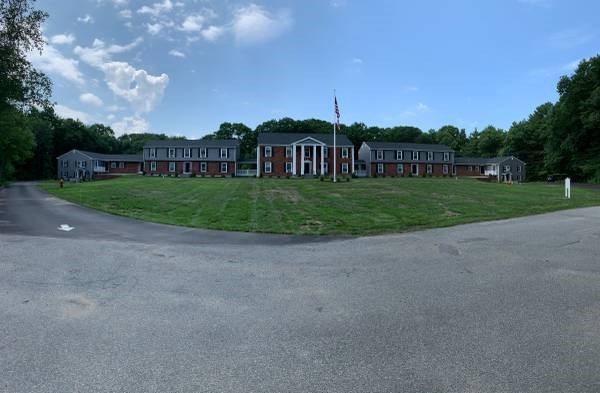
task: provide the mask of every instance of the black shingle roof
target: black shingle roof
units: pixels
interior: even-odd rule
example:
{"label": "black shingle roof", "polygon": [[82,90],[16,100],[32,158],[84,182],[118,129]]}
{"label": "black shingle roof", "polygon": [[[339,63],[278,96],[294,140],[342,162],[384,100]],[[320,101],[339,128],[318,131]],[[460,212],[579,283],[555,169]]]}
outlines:
{"label": "black shingle roof", "polygon": [[238,147],[240,143],[238,140],[232,139],[220,139],[216,140],[202,139],[197,140],[177,139],[172,140],[156,140],[147,142],[144,146],[144,148],[165,147],[191,147],[189,148],[198,147]]}
{"label": "black shingle roof", "polygon": [[93,159],[107,161],[116,161],[137,162],[142,162],[143,160],[142,154],[104,154],[78,150],[83,154],[87,155]]}
{"label": "black shingle roof", "polygon": [[[258,138],[258,145],[288,145],[306,138],[312,138],[329,146],[333,146],[333,133],[329,134],[319,133],[259,133]],[[352,142],[344,135],[338,134],[336,137],[336,146],[351,147],[353,146]]]}
{"label": "black shingle roof", "polygon": [[481,157],[455,157],[455,165],[478,165],[493,164],[497,164],[512,158],[509,156],[504,156],[502,157],[483,158]]}
{"label": "black shingle roof", "polygon": [[384,142],[371,141],[369,142],[365,142],[366,145],[372,149],[382,149],[405,150],[434,151],[445,151],[451,152],[454,150],[446,145],[436,144],[428,144],[406,143]]}

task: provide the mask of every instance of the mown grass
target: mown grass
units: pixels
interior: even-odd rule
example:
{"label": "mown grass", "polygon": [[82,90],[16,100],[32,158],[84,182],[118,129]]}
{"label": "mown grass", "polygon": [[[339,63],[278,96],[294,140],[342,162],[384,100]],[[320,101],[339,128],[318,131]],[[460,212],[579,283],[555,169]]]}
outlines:
{"label": "mown grass", "polygon": [[67,185],[61,190],[56,182],[43,182],[40,187],[53,195],[88,207],[115,214],[149,221],[194,227],[225,230],[318,235],[365,235],[407,231],[422,228],[441,227],[464,223],[529,215],[570,208],[600,205],[600,191],[575,189],[571,200],[564,199],[562,187],[536,183],[509,185],[483,182],[467,179],[439,178],[398,178],[354,179],[350,182],[335,183],[310,179],[198,178],[168,178],[131,176],[110,180]]}

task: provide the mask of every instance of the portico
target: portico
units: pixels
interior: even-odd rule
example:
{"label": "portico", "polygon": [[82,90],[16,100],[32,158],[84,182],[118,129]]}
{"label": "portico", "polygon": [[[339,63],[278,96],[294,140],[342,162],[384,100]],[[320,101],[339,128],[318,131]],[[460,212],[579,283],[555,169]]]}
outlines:
{"label": "portico", "polygon": [[292,174],[294,175],[301,174],[299,176],[323,174],[325,173],[325,159],[327,155],[327,147],[323,143],[311,138],[306,138],[302,140],[292,143]]}

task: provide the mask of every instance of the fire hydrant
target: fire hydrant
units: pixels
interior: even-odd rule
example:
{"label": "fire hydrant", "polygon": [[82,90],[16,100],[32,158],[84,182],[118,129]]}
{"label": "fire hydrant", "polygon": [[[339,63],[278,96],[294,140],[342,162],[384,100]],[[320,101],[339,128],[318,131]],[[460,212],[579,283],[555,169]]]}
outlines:
{"label": "fire hydrant", "polygon": [[61,190],[64,186],[64,180],[61,178],[59,182],[59,183]]}

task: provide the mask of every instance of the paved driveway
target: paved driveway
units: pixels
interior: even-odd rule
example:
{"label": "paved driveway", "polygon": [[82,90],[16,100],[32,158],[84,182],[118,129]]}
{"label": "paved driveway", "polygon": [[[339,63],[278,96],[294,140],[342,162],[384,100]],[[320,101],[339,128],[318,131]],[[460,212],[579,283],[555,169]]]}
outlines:
{"label": "paved driveway", "polygon": [[[557,392],[600,392],[600,208],[589,208],[497,222],[476,224],[397,235],[315,242],[275,237],[242,242],[221,233],[226,242],[199,240],[178,228],[160,226],[167,241],[119,232],[123,227],[143,232],[148,225],[130,220],[113,229],[93,229],[93,222],[104,223],[108,216],[83,209],[76,222],[63,215],[74,211],[53,198],[40,201],[29,184],[2,191],[0,241],[0,392]],[[73,231],[57,234],[50,230],[64,221],[76,227]],[[279,239],[288,245],[269,245]],[[14,212],[14,206],[30,206]]]}

